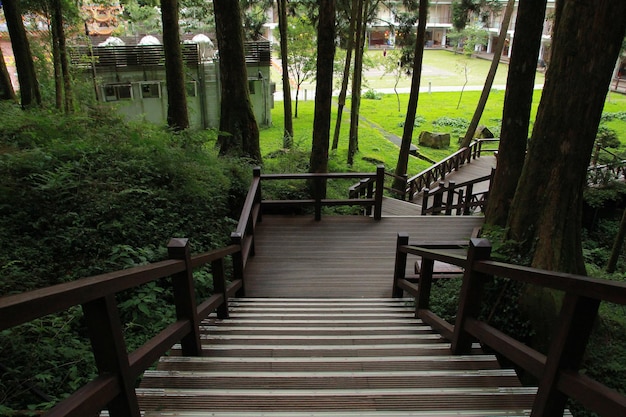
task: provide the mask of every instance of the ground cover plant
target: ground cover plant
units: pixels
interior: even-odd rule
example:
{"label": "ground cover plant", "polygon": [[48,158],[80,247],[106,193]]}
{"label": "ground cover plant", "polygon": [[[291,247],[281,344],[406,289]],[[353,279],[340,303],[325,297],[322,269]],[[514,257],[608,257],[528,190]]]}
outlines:
{"label": "ground cover plant", "polygon": [[[1,295],[8,295],[89,276],[165,259],[167,242],[173,237],[188,237],[195,253],[226,245],[239,213],[250,175],[250,167],[243,161],[217,158],[213,132],[184,132],[175,134],[154,125],[126,123],[107,109],[93,108],[89,113],[66,116],[47,110],[22,110],[13,104],[0,103],[3,120],[0,130],[0,238]],[[0,415],[10,415],[17,410],[42,410],[82,386],[95,370],[80,307],[68,310],[0,333]],[[174,320],[169,285],[150,283],[130,293],[117,294],[129,349],[134,349]],[[211,294],[210,271],[201,271],[195,275],[200,296]]]}

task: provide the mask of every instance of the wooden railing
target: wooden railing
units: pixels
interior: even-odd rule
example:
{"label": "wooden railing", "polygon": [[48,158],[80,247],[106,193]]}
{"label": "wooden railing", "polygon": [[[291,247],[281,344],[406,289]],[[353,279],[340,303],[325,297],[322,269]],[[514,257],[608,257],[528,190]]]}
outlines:
{"label": "wooden railing", "polygon": [[[441,181],[438,186],[433,189],[427,188],[423,190],[422,203],[422,215],[426,215],[430,214],[435,215],[441,214],[452,215],[454,210],[456,215],[470,215],[479,209],[484,212],[487,203],[491,181],[495,172],[493,168],[491,174],[483,177],[478,178],[458,184],[453,181],[446,183]],[[487,182],[486,190],[482,191],[474,192],[474,185]]]}
{"label": "wooden railing", "polygon": [[[408,234],[402,233],[398,235],[393,292],[394,297],[399,297],[406,291],[414,296],[416,316],[440,331],[443,336],[451,340],[451,349],[454,354],[465,354],[469,352],[473,340],[476,339],[510,360],[539,380],[538,389],[531,416],[536,417],[554,417],[563,415],[568,398],[578,401],[583,407],[604,417],[622,417],[626,415],[626,396],[579,372],[579,368],[595,321],[601,301],[626,305],[626,283],[605,280],[518,266],[490,260],[491,244],[486,239],[470,239],[466,256],[452,254],[440,249],[448,247],[458,248],[457,242],[449,246],[440,242],[436,247],[440,250],[424,247],[410,246]],[[551,339],[551,344],[547,355],[542,354],[505,334],[478,318],[481,306],[483,283],[494,276],[565,292],[558,322]],[[435,260],[464,268],[463,283],[460,292],[455,325],[448,323],[430,310],[429,303]],[[408,254],[422,257],[419,286],[407,279],[405,275]]]}
{"label": "wooden railing", "polygon": [[[261,209],[275,207],[314,207],[316,220],[321,220],[321,207],[352,206],[361,206],[370,212],[373,211],[373,216],[376,220],[380,220],[382,216],[382,202],[385,172],[383,166],[378,166],[376,173],[324,173],[280,174],[261,174],[259,168],[255,168],[254,173],[255,181],[258,181],[258,195],[252,196],[248,194],[246,205],[254,205],[248,200],[253,200],[260,205]],[[261,194],[261,182],[281,180],[305,180],[313,183],[311,199],[293,200],[263,200]],[[321,190],[325,190],[324,184],[330,179],[359,179],[360,183],[350,187],[348,199],[323,199]]]}
{"label": "wooden railing", "polygon": [[476,159],[480,157],[483,152],[496,152],[498,148],[492,149],[483,148],[483,144],[499,142],[499,139],[479,139],[471,143],[469,147],[461,148],[456,152],[434,165],[412,177],[408,178],[406,182],[406,189],[399,193],[400,195],[404,194],[406,200],[411,200],[426,188],[430,188],[432,184],[444,181],[447,175],[453,171],[458,170],[460,166],[466,163],[470,163],[472,159]]}
{"label": "wooden railing", "polygon": [[[242,265],[237,265],[241,249],[239,244],[197,255],[191,256],[187,239],[172,239],[168,246],[169,260],[81,279],[71,282],[20,294],[0,298],[0,331],[55,313],[61,312],[79,304],[82,308],[98,372],[98,376],[46,413],[47,417],[73,416],[78,417],[97,416],[105,406],[112,417],[125,416],[139,417],[140,413],[135,392],[136,379],[175,343],[180,341],[183,355],[202,356],[199,328],[200,321],[215,311],[220,318],[228,318],[228,298],[237,292],[241,295],[243,284]],[[115,298],[116,293],[167,277],[171,277],[177,320],[133,352],[128,354]],[[207,264],[211,265],[214,294],[197,306],[193,275],[193,269]],[[234,275],[228,286],[224,272],[224,263],[227,256],[232,256]]]}

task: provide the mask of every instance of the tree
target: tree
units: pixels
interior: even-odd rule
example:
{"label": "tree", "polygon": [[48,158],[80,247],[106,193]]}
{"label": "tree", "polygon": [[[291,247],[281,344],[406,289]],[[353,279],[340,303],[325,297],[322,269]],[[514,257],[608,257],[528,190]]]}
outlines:
{"label": "tree", "polygon": [[8,71],[6,65],[1,49],[0,50],[0,99],[5,100],[16,100],[16,95],[12,85],[11,79]]}
{"label": "tree", "polygon": [[[312,146],[310,161],[310,173],[324,173],[328,171],[328,157],[330,133],[331,106],[333,79],[333,65],[335,50],[335,9],[334,0],[319,0],[319,7],[317,61],[315,104],[313,127]],[[315,182],[313,186],[314,195],[325,196],[325,184]]]}
{"label": "tree", "polygon": [[3,0],[3,7],[13,50],[20,88],[21,106],[25,108],[35,105],[41,105],[41,97],[30,46],[23,23],[19,4],[19,0]]}
{"label": "tree", "polygon": [[460,145],[461,148],[469,146],[473,137],[487,102],[500,60],[505,41],[508,28],[515,4],[515,0],[508,0],[499,35],[498,40],[493,52],[493,56],[490,68],[478,103],[472,119],[464,137]]}
{"label": "tree", "polygon": [[485,218],[487,223],[505,227],[510,207],[524,163],[527,145],[536,69],[538,60],[547,0],[526,0],[519,3],[509,68],[503,111],[502,124],[498,155],[498,162],[494,178],[491,185]]}
{"label": "tree", "polygon": [[56,99],[57,108],[63,108],[66,113],[73,112],[73,96],[71,78],[69,67],[69,63],[64,26],[65,21],[64,17],[62,0],[50,0],[51,12],[51,29],[53,49],[55,81],[57,100]]}
{"label": "tree", "polygon": [[357,17],[355,28],[355,36],[354,51],[355,57],[352,84],[351,110],[348,153],[347,160],[348,165],[352,165],[354,161],[354,156],[358,150],[358,126],[361,91],[364,39],[366,23],[366,17],[363,13],[367,13],[368,5],[368,0],[358,0]]}
{"label": "tree", "polygon": [[290,47],[288,50],[288,65],[289,71],[295,79],[296,86],[295,107],[294,117],[298,118],[298,111],[299,95],[302,84],[306,81],[315,77],[317,55],[316,46],[316,36],[314,28],[308,20],[304,17],[297,17],[292,19],[287,29],[287,36]]}
{"label": "tree", "polygon": [[168,126],[175,130],[183,130],[189,127],[184,68],[183,62],[178,20],[179,14],[178,0],[161,0],[161,8],[163,28],[163,45],[165,57],[166,83],[168,98],[168,107],[167,118]]}
{"label": "tree", "polygon": [[396,178],[393,185],[393,189],[403,190],[407,187],[403,179],[407,172],[410,147],[418,104],[419,92],[421,78],[423,55],[425,40],[426,25],[428,8],[428,0],[420,0],[418,25],[414,56],[413,71],[410,94],[409,99],[398,160],[395,172]]}
{"label": "tree", "polygon": [[288,60],[287,13],[287,0],[277,0],[279,22],[280,46],[282,73],[283,98],[284,118],[283,147],[290,148],[292,144],[292,139],[294,134],[293,127],[290,81],[288,68],[289,58]]}
{"label": "tree", "polygon": [[581,243],[582,195],[592,151],[612,73],[626,30],[626,3],[607,0],[588,2],[563,0],[557,3],[552,54],[524,166],[512,204],[507,224],[510,238],[521,243],[521,250],[532,256],[532,265],[539,268],[581,274],[585,273]]}
{"label": "tree", "polygon": [[218,140],[221,155],[230,154],[247,157],[257,163],[261,163],[261,156],[258,126],[252,108],[247,77],[247,70],[244,52],[242,22],[240,6],[238,1],[224,0],[213,0],[216,25],[216,34],[219,51],[219,64],[221,88],[220,129]]}
{"label": "tree", "polygon": [[272,8],[273,0],[240,0],[241,5],[241,9],[243,12],[242,16],[245,39],[252,40],[259,40],[263,35],[263,28],[267,20],[267,10]]}
{"label": "tree", "polygon": [[338,106],[336,122],[333,137],[332,148],[333,150],[337,149],[338,145],[340,131],[343,112],[345,105],[347,95],[347,91],[350,73],[350,67],[354,45],[354,37],[356,21],[356,17],[358,10],[357,4],[359,0],[352,0],[350,8],[350,18],[347,41],[346,44],[346,54],[340,92],[338,98]]}

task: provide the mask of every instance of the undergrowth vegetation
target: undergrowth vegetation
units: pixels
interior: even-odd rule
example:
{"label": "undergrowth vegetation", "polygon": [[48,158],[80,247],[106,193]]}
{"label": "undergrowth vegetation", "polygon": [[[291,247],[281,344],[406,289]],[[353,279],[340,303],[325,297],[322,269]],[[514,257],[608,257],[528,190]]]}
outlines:
{"label": "undergrowth vegetation", "polygon": [[[189,237],[193,254],[226,245],[247,190],[250,168],[245,161],[218,158],[214,145],[216,135],[209,131],[174,133],[148,124],[128,124],[107,109],[93,107],[88,113],[66,116],[44,110],[23,111],[13,104],[1,103],[3,122],[0,128],[0,237],[1,295],[12,294],[165,259],[167,242],[173,237]],[[10,415],[13,409],[44,409],[85,383],[95,370],[80,307],[0,333],[0,415]],[[132,292],[117,294],[129,349],[134,349],[174,319],[169,286],[154,282],[143,286]],[[195,275],[200,296],[210,295],[210,271],[201,271]]]}

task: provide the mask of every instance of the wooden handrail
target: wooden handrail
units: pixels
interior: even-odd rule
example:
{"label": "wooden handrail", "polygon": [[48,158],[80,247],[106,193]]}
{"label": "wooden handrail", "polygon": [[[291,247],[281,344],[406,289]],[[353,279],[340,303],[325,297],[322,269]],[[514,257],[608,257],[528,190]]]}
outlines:
{"label": "wooden handrail", "polygon": [[[187,239],[173,239],[168,243],[169,260],[86,278],[24,293],[0,298],[0,330],[7,329],[47,315],[64,311],[74,306],[82,306],[99,376],[48,411],[45,416],[58,417],[76,416],[80,417],[97,415],[106,405],[111,416],[140,416],[134,388],[136,379],[174,344],[179,341],[186,355],[201,355],[199,328],[200,321],[214,311],[223,318],[228,316],[228,298],[237,290],[243,287],[243,275],[235,266],[231,284],[227,286],[222,262],[231,254],[234,262],[241,249],[237,244],[193,256],[189,253],[189,243]],[[133,352],[127,353],[116,301],[115,294],[166,277],[171,277],[177,320]],[[212,267],[214,295],[197,307],[193,275],[193,269],[209,263]]]}
{"label": "wooden handrail", "polygon": [[[507,358],[540,380],[532,416],[543,417],[562,416],[569,397],[578,401],[589,410],[596,412],[603,416],[617,417],[626,415],[626,396],[578,372],[579,367],[597,314],[599,303],[603,301],[626,305],[626,283],[605,280],[514,265],[490,260],[491,245],[486,239],[470,239],[466,257],[431,248],[409,245],[407,233],[398,233],[393,297],[401,297],[406,290],[416,298],[416,315],[425,322],[440,330],[443,335],[451,340],[451,350],[456,354],[468,353],[473,337]],[[494,276],[565,292],[558,325],[551,340],[551,345],[547,356],[531,348],[478,319],[481,303],[483,282]],[[429,309],[430,288],[433,277],[432,264],[435,260],[463,267],[464,273],[455,325],[447,323]],[[407,258],[408,254],[422,257],[422,267],[419,286],[412,285],[405,276]]]}
{"label": "wooden handrail", "polygon": [[[261,181],[292,180],[325,181],[335,179],[361,179],[359,183],[352,186],[349,191],[349,195],[347,199],[324,199],[319,196],[313,195],[311,199],[297,200],[264,200],[259,196],[261,207],[279,206],[286,207],[302,207],[313,206],[315,209],[315,219],[319,221],[321,218],[321,208],[335,206],[361,206],[365,208],[367,213],[373,213],[374,219],[380,220],[382,213],[382,203],[384,187],[384,183],[385,171],[383,165],[377,167],[376,173],[306,173],[284,174],[259,174]],[[361,186],[366,191],[362,191]],[[369,192],[366,190],[370,188]]]}
{"label": "wooden handrail", "polygon": [[478,192],[474,192],[474,185],[484,182],[491,182],[496,170],[492,168],[491,174],[457,184],[451,180],[447,183],[441,181],[437,187],[433,189],[427,188],[423,190],[422,203],[422,215],[433,214],[439,214],[452,215],[455,210],[457,215],[469,215],[479,207],[484,212],[488,199],[490,185],[488,185],[486,191]]}
{"label": "wooden handrail", "polygon": [[494,152],[498,149],[483,149],[483,143],[494,143],[499,141],[499,139],[477,139],[470,144],[469,147],[464,147],[423,171],[407,179],[404,194],[411,200],[426,188],[430,188],[434,184],[445,179],[446,175],[453,171],[458,170],[460,166],[466,163],[470,163],[472,159],[476,159],[481,157],[482,152]]}

